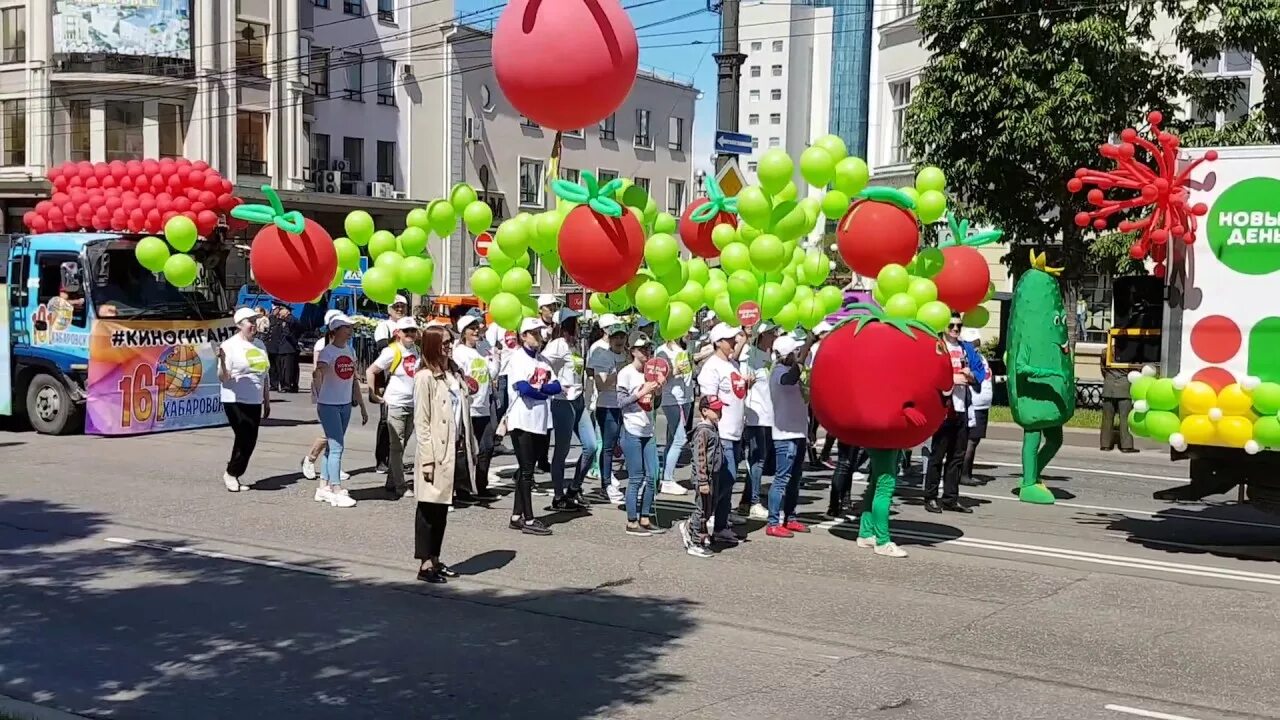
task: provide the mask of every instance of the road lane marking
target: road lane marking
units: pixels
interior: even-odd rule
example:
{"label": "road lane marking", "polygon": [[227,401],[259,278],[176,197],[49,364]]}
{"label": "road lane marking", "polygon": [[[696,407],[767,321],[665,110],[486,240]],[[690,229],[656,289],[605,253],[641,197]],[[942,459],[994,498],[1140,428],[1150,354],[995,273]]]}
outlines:
{"label": "road lane marking", "polygon": [[[1045,471],[1056,471],[1079,472],[1108,476],[1156,480],[1181,483],[1185,484],[1189,482],[1186,478],[1144,474],[1105,470],[1051,465],[1046,467]],[[1011,463],[995,461],[979,460],[976,465],[988,465],[997,467],[1018,468],[1022,467],[1021,463]]]}
{"label": "road lane marking", "polygon": [[1106,704],[1104,709],[1116,712],[1123,713],[1155,720],[1197,720],[1186,716],[1176,715],[1113,704]]}
{"label": "road lane marking", "polygon": [[160,551],[242,563],[339,579],[351,577],[349,573],[340,572],[276,561],[184,547],[166,545],[115,537],[107,537],[104,541],[114,544]]}

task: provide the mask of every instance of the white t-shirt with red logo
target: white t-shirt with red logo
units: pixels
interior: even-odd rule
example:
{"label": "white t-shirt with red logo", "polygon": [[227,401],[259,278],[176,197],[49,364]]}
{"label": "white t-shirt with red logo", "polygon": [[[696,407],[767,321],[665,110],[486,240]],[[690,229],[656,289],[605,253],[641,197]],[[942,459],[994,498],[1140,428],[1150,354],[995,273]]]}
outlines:
{"label": "white t-shirt with red logo", "polygon": [[[414,379],[419,358],[416,353],[416,348],[407,349],[394,342],[383,350],[373,364],[385,372],[391,372],[383,396],[384,402],[389,406],[395,408],[408,408],[414,406],[415,394],[415,386]],[[392,367],[395,362],[396,346],[400,349],[400,361],[392,373]]]}
{"label": "white t-shirt with red logo", "polygon": [[532,399],[520,394],[516,388],[517,383],[524,381],[535,387],[540,387],[554,378],[550,364],[541,353],[531,358],[522,347],[510,354],[507,369],[509,408],[507,415],[507,430],[520,429],[531,433],[548,434],[553,426],[549,399]]}
{"label": "white t-shirt with red logo", "polygon": [[350,405],[353,396],[352,387],[356,373],[356,362],[354,353],[349,345],[345,347],[339,347],[333,344],[328,344],[321,351],[316,364],[323,366],[321,386],[316,396],[316,403],[326,405]]}
{"label": "white t-shirt with red logo", "polygon": [[740,441],[745,423],[745,399],[747,395],[747,384],[736,363],[729,362],[718,355],[713,355],[704,362],[698,377],[699,392],[704,396],[717,396],[723,404],[719,426],[719,435],[723,440]]}
{"label": "white t-shirt with red logo", "polygon": [[629,403],[631,397],[635,395],[646,382],[643,372],[629,364],[618,373],[616,385],[618,405],[621,409],[624,429],[634,437],[652,437],[654,433],[652,415],[654,395],[650,395]]}

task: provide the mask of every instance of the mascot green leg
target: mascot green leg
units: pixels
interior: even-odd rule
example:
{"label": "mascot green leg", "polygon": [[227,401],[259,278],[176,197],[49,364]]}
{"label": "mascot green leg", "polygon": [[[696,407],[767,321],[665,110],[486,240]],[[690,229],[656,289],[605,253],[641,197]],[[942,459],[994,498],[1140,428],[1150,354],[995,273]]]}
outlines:
{"label": "mascot green leg", "polygon": [[1059,425],[1038,431],[1024,430],[1022,453],[1023,473],[1019,493],[1020,501],[1037,504],[1053,504],[1055,500],[1054,495],[1041,481],[1041,473],[1061,447],[1063,439],[1063,430]]}
{"label": "mascot green leg", "polygon": [[896,484],[896,475],[901,456],[901,450],[877,450],[873,449],[868,451],[870,458],[870,476],[863,497],[859,528],[859,538],[874,537],[877,545],[883,545],[890,542],[889,521],[892,499]]}

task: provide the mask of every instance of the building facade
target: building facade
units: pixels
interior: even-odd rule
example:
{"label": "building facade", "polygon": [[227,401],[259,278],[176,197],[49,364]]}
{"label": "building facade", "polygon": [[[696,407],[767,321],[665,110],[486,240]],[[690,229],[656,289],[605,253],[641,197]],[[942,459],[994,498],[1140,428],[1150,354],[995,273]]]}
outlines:
{"label": "building facade", "polygon": [[[449,47],[451,88],[451,176],[476,187],[494,209],[494,225],[520,212],[537,213],[556,205],[548,186],[547,177],[555,131],[543,128],[519,114],[502,95],[492,68],[490,32],[461,24],[450,33]],[[694,196],[692,132],[697,94],[691,80],[642,68],[628,97],[617,111],[598,125],[562,135],[558,177],[578,182],[583,171],[590,171],[603,181],[622,176],[647,189],[661,210],[678,214]],[[473,240],[460,234],[437,265],[448,269],[441,292],[470,292],[469,277],[472,269],[485,261],[475,252]],[[540,292],[565,293],[581,291],[564,272],[550,273],[535,261],[535,284]]]}

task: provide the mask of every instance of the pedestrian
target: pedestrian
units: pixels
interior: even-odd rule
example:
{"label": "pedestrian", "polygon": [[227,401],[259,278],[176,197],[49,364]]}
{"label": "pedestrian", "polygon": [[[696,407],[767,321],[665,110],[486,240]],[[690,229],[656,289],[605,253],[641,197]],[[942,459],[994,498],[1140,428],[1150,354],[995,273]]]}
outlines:
{"label": "pedestrian", "polygon": [[516,475],[515,503],[509,526],[530,535],[545,536],[553,532],[541,520],[534,518],[532,500],[533,477],[538,459],[543,456],[552,426],[550,404],[550,398],[561,393],[559,382],[553,377],[550,365],[541,352],[543,323],[535,318],[526,318],[520,325],[520,348],[511,354],[507,372],[510,384],[506,425],[512,439],[518,464]]}
{"label": "pedestrian", "polygon": [[980,332],[975,328],[964,328],[961,334],[961,340],[976,351],[970,356],[973,362],[972,369],[979,388],[972,396],[968,411],[968,435],[961,484],[975,486],[981,484],[972,476],[978,446],[985,437],[988,424],[988,417],[993,398],[993,380],[990,367],[984,356],[976,350],[981,340]]}
{"label": "pedestrian", "polygon": [[1103,383],[1102,390],[1102,415],[1100,431],[1100,450],[1108,452],[1116,448],[1117,436],[1121,453],[1137,453],[1129,423],[1129,416],[1133,405],[1127,371],[1108,363],[1107,352],[1102,352],[1101,359]]}
{"label": "pedestrian", "polygon": [[[326,450],[327,442],[323,433],[314,441],[310,449],[303,459],[301,465],[301,471],[305,478],[311,480],[316,480],[318,476],[316,462]],[[325,312],[323,319],[322,334],[316,341],[313,347],[313,364],[317,362],[321,352],[329,340],[330,334],[328,327],[331,320],[335,317],[342,314],[339,310],[332,309]],[[351,477],[348,473],[342,472],[340,478],[344,482]]]}
{"label": "pedestrian", "polygon": [[693,366],[687,346],[688,336],[668,341],[658,349],[656,355],[666,361],[671,375],[662,390],[661,408],[665,423],[665,448],[659,454],[663,472],[660,493],[668,495],[683,496],[688,492],[674,477],[693,422]]}
{"label": "pedestrian", "polygon": [[[417,500],[415,519],[415,557],[420,563],[417,579],[440,585],[459,575],[440,560],[449,511],[457,486],[466,485],[473,493],[475,447],[470,426],[472,383],[452,359],[452,336],[447,327],[431,326],[421,333],[421,362],[413,381],[417,402],[413,412],[414,431],[418,437],[414,473],[414,492]],[[392,460],[396,459],[393,439]],[[401,322],[414,322],[407,318]]]}
{"label": "pedestrian", "polygon": [[796,511],[803,472],[808,432],[808,406],[801,381],[804,361],[811,348],[810,342],[802,343],[790,334],[775,339],[773,347],[778,359],[770,374],[768,382],[770,386],[769,396],[773,407],[771,434],[776,467],[768,498],[769,502],[766,534],[773,537],[788,538],[797,533],[809,533],[809,528],[799,521]]}
{"label": "pedestrian", "polygon": [[[377,324],[374,333],[375,349],[380,353],[394,341],[396,324],[401,319],[407,316],[409,309],[408,299],[401,295],[396,295],[388,309],[388,317]],[[383,403],[379,408],[379,421],[375,431],[375,457],[376,473],[387,473],[390,448],[389,430],[386,423],[388,407]]]}
{"label": "pedestrian", "polygon": [[239,308],[232,317],[239,331],[217,347],[218,375],[221,384],[220,395],[223,407],[234,436],[232,451],[223,476],[225,488],[232,493],[248,490],[249,486],[241,484],[240,479],[244,474],[256,446],[261,421],[270,416],[270,391],[266,384],[269,366],[268,353],[258,335],[255,311],[248,308]]}
{"label": "pedestrian", "polygon": [[267,315],[266,309],[260,306],[255,309],[256,316],[255,319],[255,323],[259,336],[265,336],[269,329],[270,325],[270,319]]}
{"label": "pedestrian", "polygon": [[627,517],[626,534],[633,536],[648,536],[665,532],[652,518],[656,483],[652,482],[656,468],[650,467],[651,458],[656,461],[656,453],[650,452],[655,441],[652,414],[655,401],[660,401],[662,388],[666,380],[666,372],[658,369],[651,379],[646,372],[646,364],[652,356],[652,343],[647,337],[639,336],[630,342],[632,361],[618,373],[616,388],[622,419],[621,441],[628,475],[628,486],[625,499]]}
{"label": "pedestrian", "polygon": [[755,342],[747,347],[741,358],[742,372],[752,378],[745,404],[745,429],[743,439],[748,462],[748,482],[744,487],[738,511],[741,516],[759,520],[767,520],[768,512],[761,502],[761,491],[762,479],[773,449],[771,433],[773,407],[770,397],[769,378],[773,364],[772,348],[777,336],[777,327],[762,322],[757,328]]}
{"label": "pedestrian", "polygon": [[[815,415],[810,412],[808,459],[811,468],[831,470],[835,468],[830,461],[830,456],[835,440],[834,435],[826,435],[819,450],[818,436],[819,424]],[[812,331],[815,340],[808,354],[806,362],[806,370],[811,370],[820,348],[823,339],[832,331],[833,326],[825,320],[815,325]]]}
{"label": "pedestrian", "polygon": [[828,508],[825,515],[830,519],[843,519],[850,505],[850,498],[854,472],[860,460],[861,452],[860,448],[840,441],[837,446],[837,457],[832,476]]}
{"label": "pedestrian", "polygon": [[371,402],[385,406],[385,412],[380,412],[386,419],[389,441],[388,469],[385,489],[394,499],[413,494],[413,489],[405,480],[405,448],[414,429],[415,391],[415,375],[420,361],[417,344],[420,332],[417,321],[411,317],[403,317],[396,322],[393,339],[366,370],[366,378]]}
{"label": "pedestrian", "polygon": [[[736,361],[745,343],[745,336],[740,330],[720,322],[710,331],[709,340],[714,345],[714,352],[704,363],[698,375],[700,395],[718,398],[722,406],[717,427],[723,448],[723,462],[713,484],[713,511],[714,522],[711,529],[713,541],[732,546],[738,544],[738,539],[731,527],[730,511],[739,458],[741,457],[741,441],[745,424],[745,399],[755,376],[742,374]],[[738,524],[746,522],[739,518]]]}
{"label": "pedestrian", "polygon": [[718,429],[723,405],[716,395],[703,395],[697,402],[699,417],[691,433],[689,442],[695,489],[694,508],[689,518],[679,526],[682,542],[687,554],[699,558],[709,558],[714,555],[709,548],[711,541],[710,523],[714,511],[713,506],[714,501],[713,488],[720,473],[724,462],[724,448]]}
{"label": "pedestrian", "polygon": [[[557,310],[552,338],[543,352],[562,391],[551,400],[555,448],[551,461],[551,473],[554,491],[552,509],[559,511],[584,511],[590,509],[582,497],[583,481],[594,460],[597,443],[590,415],[585,412],[585,399],[583,395],[583,376],[584,362],[579,350],[578,325],[581,314],[569,308]],[[581,450],[571,479],[566,479],[565,465],[570,448],[571,439],[576,434]]]}
{"label": "pedestrian", "polygon": [[491,501],[499,497],[488,487],[493,480],[489,471],[494,448],[497,422],[494,418],[492,390],[493,368],[489,359],[478,348],[484,325],[482,317],[475,315],[465,315],[459,318],[457,325],[460,338],[453,346],[452,358],[463,374],[474,383],[474,390],[470,397],[470,425],[476,450],[474,481],[477,491],[474,498],[467,497],[465,490],[457,492],[457,498],[465,502],[472,500]]}
{"label": "pedestrian", "polygon": [[298,381],[296,377],[299,329],[298,324],[289,307],[284,305],[277,305],[271,313],[265,345],[267,349],[271,371],[271,390],[281,392],[296,392]]}
{"label": "pedestrian", "polygon": [[312,397],[317,406],[317,415],[326,437],[326,455],[320,475],[323,481],[313,497],[318,502],[327,502],[334,507],[354,507],[356,502],[342,485],[341,467],[345,436],[353,406],[359,406],[362,424],[368,423],[368,413],[356,379],[356,359],[351,344],[353,325],[348,317],[340,314],[331,319],[329,325],[330,339],[318,357],[312,379]]}
{"label": "pedestrian", "polygon": [[487,349],[495,377],[494,383],[491,391],[495,402],[495,418],[503,418],[507,413],[510,395],[508,377],[508,367],[511,359],[519,352],[520,343],[516,332],[505,330],[496,323],[492,323],[487,328],[483,338],[483,344]]}
{"label": "pedestrian", "polygon": [[602,489],[609,502],[615,505],[623,503],[625,496],[618,482],[613,476],[615,450],[618,446],[622,428],[622,415],[618,405],[618,396],[616,385],[618,374],[628,363],[626,352],[627,328],[615,316],[604,316],[601,321],[610,320],[612,324],[605,326],[606,344],[594,346],[587,357],[587,367],[593,379],[596,401],[595,420],[600,432],[601,445],[600,470]]}
{"label": "pedestrian", "polygon": [[[925,507],[929,512],[938,513],[946,510],[970,514],[972,510],[959,502],[959,483],[968,442],[968,408],[970,404],[970,386],[976,381],[964,345],[960,339],[962,324],[959,314],[953,314],[947,329],[941,335],[944,351],[949,355],[953,371],[953,388],[947,407],[947,416],[931,441],[924,486]],[[938,497],[940,481],[942,485],[941,502]]]}

